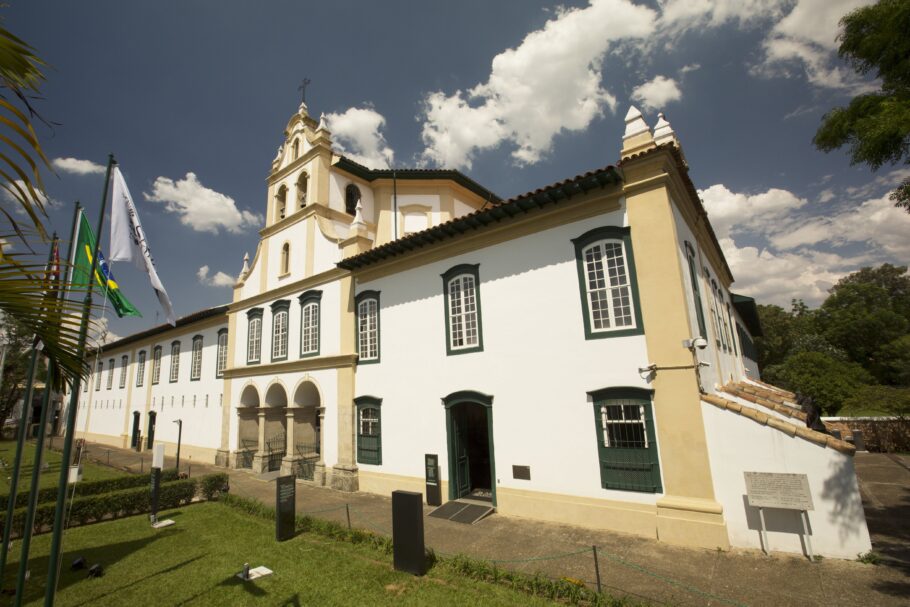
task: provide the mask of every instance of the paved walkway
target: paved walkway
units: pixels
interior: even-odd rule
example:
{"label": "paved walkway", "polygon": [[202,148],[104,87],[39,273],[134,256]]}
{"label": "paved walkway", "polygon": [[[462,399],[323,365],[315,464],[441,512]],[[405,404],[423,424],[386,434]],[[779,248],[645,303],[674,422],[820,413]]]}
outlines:
{"label": "paved walkway", "polygon": [[[878,454],[859,454],[856,463],[875,549],[885,557],[885,563],[875,566],[829,558],[814,564],[799,556],[776,553],[770,558],[757,551],[736,549],[727,552],[681,548],[634,536],[495,515],[470,526],[429,517],[425,518],[426,543],[442,555],[461,553],[488,560],[503,561],[502,565],[532,573],[538,570],[547,576],[581,579],[593,586],[595,578],[592,544],[598,547],[601,578],[605,592],[642,599],[655,604],[682,605],[817,606],[874,604],[878,607],[905,605],[910,601],[910,471],[903,466],[909,463]],[[298,514],[308,514],[345,523],[349,514],[353,526],[391,535],[391,499],[364,493],[346,493],[298,482],[297,503]],[[230,470],[232,493],[275,505],[275,485],[248,472]],[[90,458],[137,472],[148,470],[150,455],[103,446],[90,444]],[[183,459],[181,469],[191,468],[191,476],[222,470]]]}

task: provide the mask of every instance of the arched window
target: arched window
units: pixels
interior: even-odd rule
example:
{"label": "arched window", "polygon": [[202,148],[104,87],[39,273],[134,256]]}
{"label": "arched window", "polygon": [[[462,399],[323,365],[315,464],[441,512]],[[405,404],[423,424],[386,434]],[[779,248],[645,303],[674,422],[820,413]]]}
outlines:
{"label": "arched window", "polygon": [[146,357],[146,351],[143,350],[138,353],[137,364],[136,382],[136,386],[139,387],[143,386],[144,381]]}
{"label": "arched window", "polygon": [[115,362],[112,357],[109,361],[109,365],[107,383],[107,390],[111,390],[113,385],[114,364]]}
{"label": "arched window", "polygon": [[160,379],[161,366],[162,356],[162,346],[156,346],[153,351],[152,384],[158,384]]}
{"label": "arched window", "polygon": [[103,370],[104,365],[103,361],[98,360],[97,364],[97,368],[95,390],[98,391],[101,389]]}
{"label": "arched window", "polygon": [[248,347],[247,364],[259,363],[261,358],[261,338],[262,318],[263,312],[262,308],[256,308],[248,311]]}
{"label": "arched window", "polygon": [[295,159],[296,160],[299,156],[299,140],[295,139],[293,143],[293,159]]}
{"label": "arched window", "polygon": [[127,355],[123,355],[121,359],[121,368],[119,386],[121,389],[126,387],[127,375],[128,360],[129,360]]}
{"label": "arched window", "polygon": [[345,194],[345,204],[346,212],[351,215],[355,215],[358,202],[361,200],[361,194],[359,189],[355,184],[350,184],[346,187]]}
{"label": "arched window", "polygon": [[357,295],[355,299],[357,315],[357,338],[359,359],[358,364],[380,362],[380,353],[379,330],[380,325],[379,308],[379,291],[367,291]]}
{"label": "arched window", "polygon": [[282,248],[281,252],[280,269],[280,274],[285,275],[289,273],[290,244],[285,242]]}
{"label": "arched window", "polygon": [[288,347],[288,319],[290,302],[287,300],[281,300],[272,304],[272,327],[273,331],[272,346],[272,355],[271,359],[273,362],[287,359]]}
{"label": "arched window", "polygon": [[203,338],[201,335],[193,336],[192,345],[191,374],[190,379],[192,382],[201,379],[201,369],[203,345]]}
{"label": "arched window", "polygon": [[170,369],[169,382],[174,383],[178,381],[179,375],[179,365],[181,345],[179,341],[174,341],[172,344],[170,359]]}
{"label": "arched window", "polygon": [[297,181],[297,191],[298,207],[302,209],[306,206],[307,200],[308,175],[304,170],[300,175]]}
{"label": "arched window", "polygon": [[218,333],[218,342],[216,360],[216,377],[222,377],[226,366],[227,359],[228,333],[228,329],[220,329]]}
{"label": "arched window", "polygon": [[276,213],[278,221],[286,217],[287,188],[287,187],[283,185],[279,187],[276,197]]}
{"label": "arched window", "polygon": [[462,264],[444,272],[443,277],[447,324],[447,354],[456,354],[475,351],[482,351],[483,347],[480,310],[479,265]]}
{"label": "arched window", "polygon": [[584,318],[586,339],[637,334],[643,333],[640,310],[638,306],[638,296],[631,245],[630,230],[625,228],[610,226],[594,229],[573,240],[575,247]]}

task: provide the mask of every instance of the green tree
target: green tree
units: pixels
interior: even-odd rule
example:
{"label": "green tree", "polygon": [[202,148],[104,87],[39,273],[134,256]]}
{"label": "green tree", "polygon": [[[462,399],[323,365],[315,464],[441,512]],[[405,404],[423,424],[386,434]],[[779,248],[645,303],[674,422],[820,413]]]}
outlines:
{"label": "green tree", "polygon": [[905,335],[882,346],[878,355],[881,379],[885,384],[895,386],[910,386],[910,335]]}
{"label": "green tree", "polygon": [[[881,90],[855,96],[846,108],[839,106],[824,116],[823,121],[813,140],[817,148],[826,152],[849,145],[852,164],[867,164],[875,171],[885,164],[910,163],[910,34],[910,3],[905,0],[880,0],[875,4],[857,9],[841,19],[843,30],[839,37],[839,55],[847,60],[857,72],[864,75],[873,74],[881,81]],[[896,204],[910,212],[910,178],[903,181],[891,195]]]}
{"label": "green tree", "polygon": [[874,416],[883,415],[887,416],[910,417],[910,389],[889,387],[880,385],[871,385],[859,388],[853,395],[844,402],[842,412],[847,414],[854,415]]}
{"label": "green tree", "polygon": [[793,320],[791,315],[780,306],[759,304],[757,308],[761,325],[763,337],[755,337],[754,341],[758,355],[757,363],[762,371],[768,367],[782,363],[791,349],[793,341]]}
{"label": "green tree", "polygon": [[834,414],[862,387],[873,383],[873,377],[857,363],[839,361],[826,354],[818,352],[802,352],[788,357],[783,363],[769,367],[763,374],[764,378],[771,383],[792,391],[801,393],[812,397],[825,414]]}

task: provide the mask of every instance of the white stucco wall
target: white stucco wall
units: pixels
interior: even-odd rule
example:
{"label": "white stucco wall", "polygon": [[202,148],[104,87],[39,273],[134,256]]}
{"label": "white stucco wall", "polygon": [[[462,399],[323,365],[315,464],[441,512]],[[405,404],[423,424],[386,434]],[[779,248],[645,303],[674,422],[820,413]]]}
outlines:
{"label": "white stucco wall", "polygon": [[[807,474],[814,507],[808,514],[814,554],[851,559],[872,549],[858,487],[852,457],[787,434],[731,412],[703,402],[702,407],[716,499],[722,504],[731,545],[761,549],[759,512],[747,504],[744,471]],[[773,551],[804,553],[800,537],[802,527],[798,511],[765,508],[769,547]]]}
{"label": "white stucco wall", "polygon": [[327,204],[331,208],[341,212],[345,212],[345,190],[348,184],[353,183],[358,187],[361,193],[361,203],[363,207],[362,213],[365,221],[375,224],[378,220],[374,199],[374,193],[371,187],[360,181],[352,179],[348,176],[330,169],[329,180],[329,200]]}
{"label": "white stucco wall", "polygon": [[[423,454],[438,453],[442,478],[449,479],[445,414],[440,398],[458,390],[475,390],[492,396],[496,486],[654,504],[657,495],[601,489],[593,406],[586,392],[606,387],[623,386],[648,387],[636,370],[648,362],[644,336],[585,340],[573,239],[595,227],[624,224],[623,212],[617,211],[357,285],[357,291],[380,290],[380,363],[358,366],[355,394],[382,397],[382,466],[358,464],[364,470],[423,478]],[[481,310],[484,351],[450,356],[446,354],[442,273],[460,263],[479,263]],[[512,465],[530,465],[532,481],[513,480]]]}

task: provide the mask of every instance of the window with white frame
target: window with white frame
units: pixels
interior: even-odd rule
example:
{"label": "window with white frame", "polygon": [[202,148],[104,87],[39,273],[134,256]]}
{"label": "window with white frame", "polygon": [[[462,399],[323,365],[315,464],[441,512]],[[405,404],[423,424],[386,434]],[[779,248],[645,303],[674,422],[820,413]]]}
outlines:
{"label": "window with white frame", "polygon": [[195,381],[201,378],[202,357],[203,349],[203,338],[200,334],[193,337],[192,344],[191,373],[190,376],[191,381]]}
{"label": "window with white frame", "polygon": [[100,391],[102,382],[103,370],[104,365],[103,362],[99,360],[97,363],[97,369],[95,381],[96,381],[95,386],[95,391]]}
{"label": "window with white frame", "polygon": [[443,273],[444,299],[446,310],[447,354],[458,354],[483,350],[479,282],[479,264],[461,264]]}
{"label": "window with white frame", "polygon": [[288,326],[290,301],[286,300],[281,300],[272,304],[272,349],[271,362],[287,360],[288,348],[288,340],[289,330]]}
{"label": "window with white frame", "polygon": [[263,312],[261,308],[251,309],[248,313],[248,327],[247,360],[248,364],[259,363],[261,359],[261,344],[262,318]]}
{"label": "window with white frame", "polygon": [[379,362],[380,358],[379,337],[380,326],[379,307],[379,291],[366,291],[356,296],[357,324],[358,364]]}
{"label": "window with white frame", "polygon": [[141,387],[144,382],[144,374],[146,358],[146,352],[143,350],[138,353],[137,358],[136,381],[136,386]]}
{"label": "window with white frame", "polygon": [[222,377],[227,364],[228,338],[228,329],[221,329],[218,333],[218,342],[216,358],[216,377]]}
{"label": "window with white frame", "polygon": [[381,426],[381,399],[369,396],[363,396],[354,399],[357,415],[357,463],[378,465],[382,465]]}
{"label": "window with white frame", "polygon": [[609,388],[590,393],[593,402],[597,432],[602,488],[660,493],[662,484],[660,476],[659,461],[651,408],[650,391],[632,388]]}
{"label": "window with white frame", "polygon": [[641,313],[638,304],[637,286],[634,280],[634,263],[631,250],[630,229],[610,226],[593,229],[573,241],[575,246],[586,338],[607,337],[642,333]]}
{"label": "window with white frame", "polygon": [[112,357],[107,364],[109,364],[107,380],[107,390],[111,390],[113,386],[113,380],[115,361]]}
{"label": "window with white frame", "polygon": [[320,349],[320,311],[322,292],[317,290],[313,290],[303,293],[299,298],[301,309],[301,340],[300,357],[306,357],[315,356],[319,355]]}
{"label": "window with white frame", "polygon": [[180,346],[180,341],[174,341],[171,346],[169,382],[173,383],[178,381],[179,376]]}
{"label": "window with white frame", "polygon": [[153,349],[152,376],[152,384],[154,385],[159,383],[160,379],[161,366],[162,358],[162,346],[157,346]]}
{"label": "window with white frame", "polygon": [[128,360],[129,360],[127,355],[123,355],[121,359],[121,366],[119,386],[121,389],[126,387],[127,375]]}

